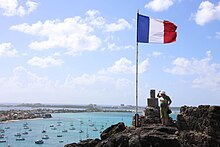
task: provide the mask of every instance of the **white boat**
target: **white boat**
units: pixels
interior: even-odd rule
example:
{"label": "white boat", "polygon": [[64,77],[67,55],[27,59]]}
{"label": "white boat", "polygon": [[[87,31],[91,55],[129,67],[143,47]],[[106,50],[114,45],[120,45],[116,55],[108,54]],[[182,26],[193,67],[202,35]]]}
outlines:
{"label": "white boat", "polygon": [[13,136],[20,137],[21,135],[21,133],[17,133]]}
{"label": "white boat", "polygon": [[5,135],[4,134],[0,134],[0,139],[6,138],[5,137]]}
{"label": "white boat", "polygon": [[95,126],[93,130],[94,131],[98,131],[98,130]]}
{"label": "white boat", "polygon": [[26,132],[21,133],[24,135],[27,135],[29,133],[25,131]]}
{"label": "white boat", "polygon": [[16,141],[24,141],[26,139],[22,137],[18,137],[17,139],[16,137]]}
{"label": "white boat", "polygon": [[28,126],[24,126],[24,129],[29,129],[29,127]]}
{"label": "white boat", "polygon": [[46,130],[42,130],[42,133],[46,133]]}
{"label": "white boat", "polygon": [[61,140],[60,139],[59,143],[63,143],[65,141]]}
{"label": "white boat", "polygon": [[49,136],[47,135],[45,135],[41,138],[44,139],[49,139]]}
{"label": "white boat", "polygon": [[52,125],[51,123],[50,127],[54,127],[53,123]]}
{"label": "white boat", "polygon": [[69,128],[69,130],[76,130],[74,129],[76,128],[73,127]]}
{"label": "white boat", "polygon": [[67,132],[69,131],[65,129],[63,130],[61,131],[63,132]]}
{"label": "white boat", "polygon": [[42,140],[37,140],[36,139],[35,144],[43,144],[45,142]]}
{"label": "white boat", "polygon": [[90,127],[93,127],[95,125],[93,124],[89,124]]}
{"label": "white boat", "polygon": [[62,137],[62,135],[60,134],[58,134],[57,137]]}
{"label": "white boat", "polygon": [[55,127],[50,130],[57,130],[57,128]]}
{"label": "white boat", "polygon": [[23,126],[27,126],[28,124],[26,121],[23,125]]}
{"label": "white boat", "polygon": [[4,143],[8,141],[5,140],[0,140],[0,143]]}
{"label": "white boat", "polygon": [[79,130],[79,133],[83,133],[83,130]]}
{"label": "white boat", "polygon": [[86,133],[86,138],[88,139],[89,138],[88,127]]}

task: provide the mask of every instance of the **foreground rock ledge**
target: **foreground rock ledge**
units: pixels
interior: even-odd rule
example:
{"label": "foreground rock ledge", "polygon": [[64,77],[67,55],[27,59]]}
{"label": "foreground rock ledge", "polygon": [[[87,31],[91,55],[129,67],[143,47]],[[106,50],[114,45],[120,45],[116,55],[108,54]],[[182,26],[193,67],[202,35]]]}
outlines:
{"label": "foreground rock ledge", "polygon": [[158,123],[152,123],[146,124],[141,127],[135,129],[134,127],[126,127],[123,122],[113,125],[105,130],[100,136],[101,139],[90,139],[82,141],[78,143],[73,143],[64,146],[67,147],[127,147],[220,147],[220,106],[199,105],[201,106],[195,107],[184,106],[180,108],[180,114],[177,115],[177,121],[171,126],[163,126]]}

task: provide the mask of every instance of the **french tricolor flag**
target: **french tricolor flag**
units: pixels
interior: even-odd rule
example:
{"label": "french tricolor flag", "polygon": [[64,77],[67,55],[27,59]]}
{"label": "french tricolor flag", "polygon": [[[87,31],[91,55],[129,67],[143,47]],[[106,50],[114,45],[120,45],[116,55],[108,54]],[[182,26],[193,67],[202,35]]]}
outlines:
{"label": "french tricolor flag", "polygon": [[156,19],[151,18],[147,16],[145,16],[138,14],[137,19],[137,42],[144,43],[169,43],[174,42],[176,41],[177,33],[176,31],[177,27],[176,25],[171,22],[167,21],[163,21]]}

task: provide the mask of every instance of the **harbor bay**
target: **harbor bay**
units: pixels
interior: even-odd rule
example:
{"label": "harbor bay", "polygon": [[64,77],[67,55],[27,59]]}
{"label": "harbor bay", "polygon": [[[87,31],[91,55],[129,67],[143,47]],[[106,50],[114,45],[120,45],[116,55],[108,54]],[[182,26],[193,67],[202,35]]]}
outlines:
{"label": "harbor bay", "polygon": [[[16,147],[34,147],[40,145],[34,142],[41,140],[43,141],[42,146],[47,147],[62,147],[66,144],[76,142],[90,138],[100,138],[100,133],[104,130],[110,126],[119,122],[124,122],[126,126],[131,126],[132,122],[132,117],[134,114],[134,112],[129,110],[124,110],[124,108],[122,112],[122,107],[118,107],[117,110],[115,106],[111,113],[109,109],[101,112],[87,112],[84,108],[78,109],[83,112],[77,112],[75,108],[73,114],[73,107],[72,110],[67,109],[43,109],[46,110],[51,110],[49,112],[56,112],[51,114],[52,118],[42,118],[26,119],[1,122],[0,127],[0,133],[2,137],[0,138],[1,144],[0,142],[1,147],[9,147],[7,146]],[[22,107],[22,109],[34,109],[30,111],[35,111],[39,109],[27,107]],[[63,112],[69,112],[67,113],[61,113]],[[175,114],[172,116],[175,117]]]}

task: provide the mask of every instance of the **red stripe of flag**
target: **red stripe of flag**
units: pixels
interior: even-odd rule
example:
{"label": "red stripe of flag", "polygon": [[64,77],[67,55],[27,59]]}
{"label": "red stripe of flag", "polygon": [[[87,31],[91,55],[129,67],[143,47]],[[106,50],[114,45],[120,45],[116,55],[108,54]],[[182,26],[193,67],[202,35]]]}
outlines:
{"label": "red stripe of flag", "polygon": [[164,43],[168,43],[175,42],[176,41],[177,33],[178,32],[175,32],[177,28],[177,26],[171,22],[165,20],[163,23],[164,23]]}

